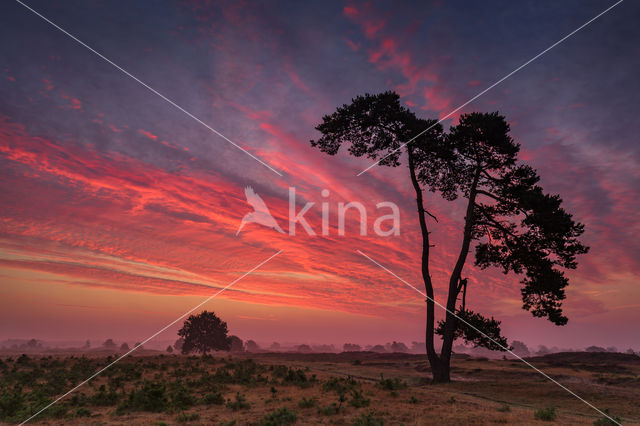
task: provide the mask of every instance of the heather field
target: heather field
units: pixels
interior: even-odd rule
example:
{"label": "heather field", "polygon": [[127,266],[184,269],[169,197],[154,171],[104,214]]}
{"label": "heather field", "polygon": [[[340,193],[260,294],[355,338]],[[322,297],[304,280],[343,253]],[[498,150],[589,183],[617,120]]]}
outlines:
{"label": "heather field", "polygon": [[[269,353],[195,357],[147,353],[127,357],[34,419],[34,424],[200,424],[231,425],[338,424],[354,425],[479,424],[531,424],[551,422],[562,424],[611,424],[582,402],[517,360],[493,360],[457,355],[453,362],[453,381],[448,384],[431,384],[424,356],[405,354],[379,354],[368,352],[329,354]],[[637,355],[602,353],[560,353],[529,359],[532,363],[591,403],[625,424],[640,424],[640,359]],[[0,405],[3,423],[20,423],[55,396],[64,393],[113,359],[98,355],[40,355],[3,356],[0,365],[2,394]]]}

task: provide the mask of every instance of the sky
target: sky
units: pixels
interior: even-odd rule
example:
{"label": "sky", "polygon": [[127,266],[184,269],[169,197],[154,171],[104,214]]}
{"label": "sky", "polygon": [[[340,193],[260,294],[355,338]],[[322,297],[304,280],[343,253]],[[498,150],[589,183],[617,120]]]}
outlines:
{"label": "sky", "polygon": [[[358,253],[358,249],[420,289],[420,234],[407,167],[376,167],[357,177],[372,162],[343,153],[329,157],[309,145],[323,116],[360,94],[396,90],[403,104],[422,117],[439,119],[612,5],[613,1],[460,2],[444,0],[408,3],[386,2],[47,1],[25,0],[26,4],[194,116],[190,117],[16,2],[1,2],[0,20],[0,339],[32,337],[52,341],[93,339],[141,341],[282,249],[281,253],[203,306],[226,319],[231,333],[260,342],[333,343],[371,343],[424,341],[425,299]],[[640,349],[640,287],[640,147],[638,135],[640,44],[639,3],[625,1],[444,121],[445,128],[455,124],[460,113],[499,111],[510,123],[512,136],[521,146],[521,158],[539,171],[545,191],[561,194],[567,210],[585,225],[584,241],[591,249],[570,276],[564,308],[570,323],[560,328],[521,309],[519,276],[465,266],[469,280],[468,307],[501,320],[505,337],[535,345],[581,348],[592,344]],[[428,193],[427,204],[440,221],[431,224],[434,242],[432,268],[437,301],[445,302],[448,277],[460,245],[464,206]],[[243,191],[249,185],[262,197],[277,221],[287,230],[290,188],[295,188],[298,212],[307,201],[315,203],[305,217],[318,235],[312,236],[298,228],[295,236],[250,223],[236,236],[241,219],[250,209]],[[337,234],[337,205],[355,200],[366,206],[368,230],[384,212],[375,205],[386,200],[400,207],[400,235],[360,235],[356,215],[347,216],[345,236]],[[321,235],[321,202],[329,205],[330,235]],[[202,124],[206,124],[279,172],[281,177]],[[158,338],[175,336],[176,324]]]}

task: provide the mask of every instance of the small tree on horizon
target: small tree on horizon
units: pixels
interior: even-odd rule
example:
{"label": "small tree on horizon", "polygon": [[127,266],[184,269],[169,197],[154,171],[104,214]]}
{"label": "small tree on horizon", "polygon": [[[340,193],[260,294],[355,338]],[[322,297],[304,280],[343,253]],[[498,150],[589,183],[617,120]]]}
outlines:
{"label": "small tree on horizon", "polygon": [[280,343],[274,341],[270,346],[269,349],[274,351],[278,351],[282,348],[281,347]]}
{"label": "small tree on horizon", "polygon": [[253,340],[247,340],[245,343],[245,350],[248,352],[256,352],[260,351],[260,348],[258,344]]}
{"label": "small tree on horizon", "polygon": [[229,337],[230,341],[230,351],[235,353],[239,353],[244,352],[244,344],[242,339],[237,336],[233,335]]}
{"label": "small tree on horizon", "polygon": [[106,340],[105,341],[102,345],[104,348],[109,349],[114,349],[118,346],[117,345],[113,340],[113,339],[110,338]]}
{"label": "small tree on horizon", "polygon": [[346,352],[358,352],[362,350],[361,346],[357,344],[349,343],[345,343],[343,346],[343,351]]}
{"label": "small tree on horizon", "polygon": [[174,342],[173,347],[176,351],[181,352],[182,348],[184,344],[184,339],[181,337]]}
{"label": "small tree on horizon", "polygon": [[130,349],[129,345],[125,342],[123,342],[120,347],[120,351],[121,351],[125,352],[130,350]]}
{"label": "small tree on horizon", "polygon": [[530,352],[529,349],[525,343],[520,341],[515,340],[511,342],[512,348],[512,352],[521,357],[525,357],[530,356]]}
{"label": "small tree on horizon", "polygon": [[185,321],[182,328],[178,331],[178,335],[184,339],[184,342],[181,350],[184,355],[193,352],[199,352],[205,355],[210,351],[221,350],[227,351],[231,349],[231,342],[228,336],[227,323],[223,321],[213,312],[204,311],[197,315],[191,315]]}
{"label": "small tree on horizon", "polygon": [[[419,224],[422,238],[421,271],[427,297],[426,350],[434,381],[448,383],[453,342],[459,337],[476,346],[504,350],[508,347],[506,339],[501,335],[500,322],[468,309],[466,302],[468,279],[463,276],[470,250],[475,249],[475,265],[481,268],[498,267],[506,274],[510,272],[521,275],[523,309],[530,311],[534,317],[545,317],[556,325],[566,325],[567,317],[563,315],[562,306],[568,281],[562,270],[577,268],[576,256],[589,250],[578,240],[585,228],[562,208],[560,196],[543,193],[536,171],[518,159],[520,147],[509,135],[510,128],[504,117],[495,112],[463,114],[447,134],[436,120],[421,119],[401,105],[398,94],[389,91],[375,95],[358,96],[329,115],[325,115],[316,129],[322,134],[319,139],[311,141],[311,145],[330,155],[337,154],[342,145],[347,145],[350,155],[378,160],[380,166],[399,167],[401,155],[406,155],[409,179],[414,190]],[[428,210],[424,191],[436,193],[448,202],[462,197],[466,202],[459,252],[448,278],[447,312],[444,321],[435,324],[434,284],[430,268],[430,257],[433,245],[429,221],[438,219]],[[434,340],[436,333],[443,339],[440,354],[436,351]]]}

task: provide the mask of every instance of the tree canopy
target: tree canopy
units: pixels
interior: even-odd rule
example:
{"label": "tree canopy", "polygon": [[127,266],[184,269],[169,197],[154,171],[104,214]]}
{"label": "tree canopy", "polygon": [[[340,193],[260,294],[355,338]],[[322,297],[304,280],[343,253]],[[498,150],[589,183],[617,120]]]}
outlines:
{"label": "tree canopy", "polygon": [[181,349],[183,354],[194,352],[199,352],[206,355],[210,351],[221,350],[228,351],[231,347],[231,341],[228,335],[227,324],[223,321],[213,312],[203,311],[201,314],[189,316],[177,334],[184,339]]}

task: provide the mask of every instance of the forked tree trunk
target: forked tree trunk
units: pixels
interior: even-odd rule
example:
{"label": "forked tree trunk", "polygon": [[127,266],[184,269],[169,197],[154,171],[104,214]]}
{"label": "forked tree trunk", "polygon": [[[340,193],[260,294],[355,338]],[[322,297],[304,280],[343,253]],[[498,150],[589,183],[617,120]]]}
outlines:
{"label": "forked tree trunk", "polygon": [[465,218],[465,224],[461,249],[455,266],[450,277],[448,296],[446,308],[447,310],[443,338],[443,343],[440,358],[442,364],[447,366],[447,381],[449,381],[449,369],[453,344],[458,321],[457,317],[454,315],[459,294],[461,287],[460,285],[462,272],[471,244],[474,219],[474,210],[476,194],[476,190],[480,175],[481,168],[478,166],[475,172],[473,182],[470,189],[468,203]]}
{"label": "forked tree trunk", "polygon": [[427,356],[432,371],[433,381],[437,383],[450,382],[450,364],[455,331],[457,324],[457,319],[453,314],[456,309],[456,305],[460,289],[458,284],[461,278],[462,270],[470,247],[474,217],[474,209],[477,186],[480,174],[480,167],[477,167],[471,189],[466,213],[462,247],[454,269],[451,275],[447,303],[447,311],[445,323],[442,348],[439,357],[434,347],[435,321],[435,309],[433,285],[429,271],[429,252],[430,248],[429,233],[426,221],[422,189],[416,177],[412,146],[407,146],[408,158],[408,165],[411,179],[416,195],[417,208],[423,243],[422,247],[421,270],[427,297],[427,310],[425,340]]}
{"label": "forked tree trunk", "polygon": [[417,207],[423,243],[422,247],[421,270],[427,298],[426,302],[427,308],[426,323],[425,340],[427,356],[432,372],[434,382],[448,382],[450,379],[450,367],[449,360],[443,361],[438,355],[435,349],[434,343],[435,323],[435,313],[434,292],[429,269],[429,252],[430,248],[429,233],[426,221],[423,200],[423,193],[416,176],[413,155],[413,150],[408,145],[408,162],[411,180],[416,194]]}

